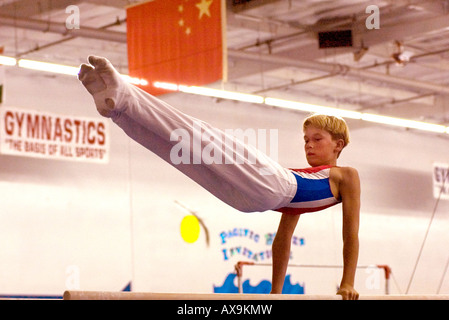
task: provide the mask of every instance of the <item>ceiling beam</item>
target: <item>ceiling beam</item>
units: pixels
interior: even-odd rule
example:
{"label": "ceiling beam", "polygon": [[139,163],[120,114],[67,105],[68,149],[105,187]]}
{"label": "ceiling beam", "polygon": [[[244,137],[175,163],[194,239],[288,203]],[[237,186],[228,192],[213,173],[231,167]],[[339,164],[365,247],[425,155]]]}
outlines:
{"label": "ceiling beam", "polygon": [[[258,67],[255,73],[261,73],[261,63],[275,67],[291,66],[303,69],[309,69],[338,74],[348,74],[353,76],[397,85],[413,89],[424,90],[449,94],[449,87],[432,83],[410,79],[402,78],[355,68],[344,65],[340,65],[310,61],[303,61],[304,55],[297,52],[291,57],[282,56],[281,54],[273,55],[257,53],[252,53],[235,50],[229,50],[229,57],[232,59],[248,60],[254,62],[254,66]],[[44,32],[52,32],[61,34],[123,43],[127,40],[126,33],[85,27],[78,29],[68,30],[64,23],[56,23],[34,19],[26,18],[16,18],[2,15],[0,18],[0,25],[36,30]],[[372,41],[381,41],[374,39],[380,36],[384,38],[390,39],[389,33],[393,32],[396,37],[399,31],[402,36],[412,35],[419,32],[427,32],[444,27],[449,27],[449,16],[445,15],[437,18],[415,22],[405,28],[402,25],[398,26],[384,27],[372,33],[366,33],[367,37],[371,37]],[[372,36],[378,32],[376,37]]]}
{"label": "ceiling beam", "polygon": [[351,67],[347,65],[334,64],[312,61],[305,61],[283,57],[278,55],[257,54],[233,50],[228,50],[228,55],[233,58],[243,59],[257,61],[270,64],[278,64],[278,66],[290,66],[302,69],[315,70],[326,72],[330,74],[341,75],[348,75],[360,78],[372,80],[411,89],[420,90],[424,90],[432,92],[444,93],[449,94],[449,88],[448,86],[422,81],[395,76],[385,74]]}
{"label": "ceiling beam", "polygon": [[2,15],[7,16],[22,18],[26,18],[45,14],[47,12],[54,10],[62,10],[71,5],[75,5],[82,0],[60,0],[56,1],[48,0],[42,0],[38,1],[34,0],[17,0],[8,3],[4,5],[0,6],[0,11]]}
{"label": "ceiling beam", "polygon": [[40,31],[45,32],[50,32],[77,37],[81,37],[116,42],[123,43],[127,43],[127,36],[125,32],[121,32],[85,27],[78,29],[68,29],[64,23],[58,23],[28,18],[15,18],[13,17],[0,15],[0,25]]}
{"label": "ceiling beam", "polygon": [[423,19],[417,21],[415,20],[408,21],[400,24],[381,26],[380,29],[366,30],[366,28],[360,27],[363,31],[360,33],[356,33],[357,43],[361,43],[363,40],[364,45],[368,47],[384,42],[399,40],[404,40],[413,36],[417,36],[441,29],[449,28],[449,14],[445,14],[439,16]]}
{"label": "ceiling beam", "polygon": [[137,4],[140,2],[147,2],[144,0],[85,0],[82,2],[92,3],[90,4],[100,5],[104,6],[117,8],[122,9],[127,7],[128,6]]}
{"label": "ceiling beam", "polygon": [[235,12],[240,12],[245,11],[263,6],[277,2],[282,1],[280,0],[228,0],[226,1],[227,7],[227,9],[232,11]]}

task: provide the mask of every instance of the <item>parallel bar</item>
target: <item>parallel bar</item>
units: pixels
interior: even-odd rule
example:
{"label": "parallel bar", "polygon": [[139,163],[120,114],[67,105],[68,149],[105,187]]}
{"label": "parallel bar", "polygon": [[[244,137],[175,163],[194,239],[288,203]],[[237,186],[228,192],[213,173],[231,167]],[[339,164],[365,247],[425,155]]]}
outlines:
{"label": "parallel bar", "polygon": [[[316,295],[264,294],[209,294],[187,293],[160,293],[126,292],[89,291],[65,291],[63,297],[64,300],[341,300],[341,296],[337,295]],[[449,300],[449,295],[363,295],[358,300]]]}

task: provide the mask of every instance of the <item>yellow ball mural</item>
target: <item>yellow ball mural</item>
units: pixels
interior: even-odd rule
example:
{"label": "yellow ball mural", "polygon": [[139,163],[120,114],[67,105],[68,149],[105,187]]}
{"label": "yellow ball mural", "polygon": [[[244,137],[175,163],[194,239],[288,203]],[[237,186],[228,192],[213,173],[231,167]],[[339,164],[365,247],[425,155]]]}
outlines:
{"label": "yellow ball mural", "polygon": [[200,231],[200,224],[196,216],[192,215],[187,215],[189,216],[185,216],[181,222],[180,231],[181,231],[181,235],[184,241],[188,243],[193,243],[197,241],[199,237]]}

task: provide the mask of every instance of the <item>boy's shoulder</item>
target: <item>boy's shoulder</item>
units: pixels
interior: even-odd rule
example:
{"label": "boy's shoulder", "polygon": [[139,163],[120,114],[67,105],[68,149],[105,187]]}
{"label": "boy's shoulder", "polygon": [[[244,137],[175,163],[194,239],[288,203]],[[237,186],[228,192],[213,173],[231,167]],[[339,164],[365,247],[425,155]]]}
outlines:
{"label": "boy's shoulder", "polygon": [[335,167],[335,168],[344,173],[353,174],[358,174],[358,172],[356,168],[347,166],[345,167],[340,167],[339,166]]}
{"label": "boy's shoulder", "polygon": [[359,180],[358,170],[352,167],[333,167],[331,171],[331,173],[334,177],[335,178],[341,182],[346,181],[354,181],[355,179]]}

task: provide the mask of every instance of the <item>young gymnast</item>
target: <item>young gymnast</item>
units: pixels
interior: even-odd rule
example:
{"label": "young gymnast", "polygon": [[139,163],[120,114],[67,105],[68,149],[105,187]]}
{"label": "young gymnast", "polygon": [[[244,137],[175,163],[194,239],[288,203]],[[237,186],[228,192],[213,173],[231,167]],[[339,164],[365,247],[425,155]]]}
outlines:
{"label": "young gymnast", "polygon": [[[89,55],[88,64],[82,64],[78,77],[87,90],[92,95],[98,111],[102,115],[109,118],[125,131],[127,135],[172,165],[199,184],[215,196],[236,209],[245,212],[261,212],[274,209],[283,213],[272,248],[273,256],[272,293],[281,293],[289,259],[291,239],[301,213],[321,210],[338,203],[342,203],[343,213],[343,275],[338,293],[344,299],[358,299],[358,294],[354,288],[354,281],[358,255],[358,236],[360,201],[360,184],[356,169],[336,166],[339,154],[349,141],[348,130],[345,121],[336,117],[317,115],[308,118],[304,123],[304,133],[306,157],[312,168],[300,170],[292,170],[284,168],[260,151],[217,129],[202,121],[187,115],[140,89],[125,82],[107,59]],[[179,148],[190,151],[187,161],[173,162],[171,157],[175,146]],[[182,139],[174,132],[187,134],[191,139]],[[214,150],[214,157],[206,157],[212,155],[206,151]],[[197,139],[206,136],[210,139]]]}

